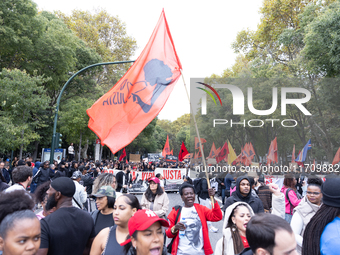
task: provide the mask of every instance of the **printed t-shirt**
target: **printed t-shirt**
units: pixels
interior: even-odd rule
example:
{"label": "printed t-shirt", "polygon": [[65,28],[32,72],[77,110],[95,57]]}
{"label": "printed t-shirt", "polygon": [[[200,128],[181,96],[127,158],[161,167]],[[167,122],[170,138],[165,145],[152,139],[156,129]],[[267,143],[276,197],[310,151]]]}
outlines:
{"label": "printed t-shirt", "polygon": [[186,228],[184,237],[180,237],[179,242],[177,254],[180,255],[193,255],[191,254],[200,255],[204,255],[203,244],[203,237],[202,226],[201,221],[197,212],[194,206],[188,208],[182,207],[181,215],[179,221],[180,222],[184,222],[183,217],[185,221]]}

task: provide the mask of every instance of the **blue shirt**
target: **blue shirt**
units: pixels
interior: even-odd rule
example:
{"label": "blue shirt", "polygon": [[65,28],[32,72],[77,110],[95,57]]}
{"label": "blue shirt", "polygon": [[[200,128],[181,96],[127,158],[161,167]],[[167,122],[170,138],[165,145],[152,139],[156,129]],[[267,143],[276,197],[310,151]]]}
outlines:
{"label": "blue shirt", "polygon": [[327,224],[321,236],[320,241],[320,251],[321,255],[335,255],[339,254],[340,246],[339,237],[340,239],[340,219],[339,217],[335,217],[335,219],[331,222]]}

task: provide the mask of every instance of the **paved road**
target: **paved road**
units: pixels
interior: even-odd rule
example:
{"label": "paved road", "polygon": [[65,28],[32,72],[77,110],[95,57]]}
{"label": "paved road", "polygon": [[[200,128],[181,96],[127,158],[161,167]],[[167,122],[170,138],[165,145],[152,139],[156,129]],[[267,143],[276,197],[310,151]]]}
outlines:
{"label": "paved road", "polygon": [[[214,251],[217,242],[222,236],[222,232],[223,218],[221,221],[212,223],[214,227],[218,228],[219,231],[217,233],[213,233],[209,232],[210,241],[213,249]],[[168,193],[168,197],[170,202],[169,206],[168,215],[172,209],[175,205],[183,205],[183,203],[179,194],[177,193]],[[216,200],[220,202],[218,203],[221,205],[220,201],[221,201],[220,197],[216,197]],[[141,195],[136,195],[138,198],[140,202],[141,200]],[[171,242],[170,241],[167,237],[167,243]],[[196,196],[196,201],[198,204],[197,198]]]}

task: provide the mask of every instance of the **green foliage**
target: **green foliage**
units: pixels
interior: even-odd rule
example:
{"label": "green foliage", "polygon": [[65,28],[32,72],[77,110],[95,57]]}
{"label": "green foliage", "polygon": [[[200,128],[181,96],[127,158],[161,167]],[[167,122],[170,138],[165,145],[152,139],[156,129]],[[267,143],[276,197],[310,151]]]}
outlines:
{"label": "green foliage", "polygon": [[[265,0],[260,10],[261,19],[256,31],[244,30],[239,32],[232,47],[236,53],[242,54],[236,60],[234,65],[223,72],[221,77],[214,75],[206,79],[207,83],[239,84],[245,93],[245,87],[253,87],[255,109],[269,109],[271,105],[271,95],[267,92],[274,87],[302,87],[308,89],[312,95],[311,100],[305,105],[313,116],[305,116],[298,110],[290,108],[287,117],[298,121],[298,125],[292,132],[287,133],[279,128],[260,128],[255,130],[250,128],[241,128],[233,131],[225,130],[217,131],[215,135],[207,123],[212,123],[208,116],[198,116],[199,127],[208,139],[214,140],[217,147],[221,145],[216,140],[224,134],[230,139],[232,144],[238,149],[250,140],[262,155],[267,152],[270,140],[279,134],[278,139],[279,151],[285,156],[290,153],[293,145],[303,146],[309,138],[312,138],[313,146],[313,156],[323,160],[324,155],[331,162],[336,150],[340,145],[339,135],[340,129],[339,121],[340,107],[338,101],[340,94],[338,90],[340,61],[339,35],[340,27],[340,2],[335,0],[326,1],[274,0]],[[231,97],[221,92],[221,97],[227,99],[223,106],[216,109],[213,103],[208,100],[208,109],[221,118],[239,120],[236,116],[230,115]],[[261,116],[253,116],[245,111],[244,119],[254,118],[262,120]],[[275,113],[270,118],[279,118]],[[327,79],[323,77],[336,77],[336,79]],[[211,148],[208,141],[204,146]],[[233,81],[229,78],[239,78]],[[226,78],[221,81],[217,78]],[[261,78],[254,80],[249,78]]]}
{"label": "green foliage", "polygon": [[[125,24],[117,17],[111,16],[106,10],[100,9],[94,12],[93,14],[88,11],[74,10],[70,16],[68,16],[60,12],[56,13],[75,34],[84,41],[100,55],[104,62],[108,62],[130,60],[130,58],[133,54],[136,48],[136,41],[131,37],[127,35]],[[119,64],[121,65],[107,66],[97,77],[97,83],[106,91],[108,90],[120,79],[130,66],[130,64]]]}
{"label": "green foliage", "polygon": [[33,77],[26,73],[26,72],[15,69],[11,70],[6,69],[2,69],[0,76],[0,140],[2,141],[0,150],[18,149],[22,145],[24,149],[29,143],[40,139],[40,134],[36,131],[46,126],[44,122],[40,122],[43,115],[49,101],[46,90],[40,85],[48,80],[39,76]]}

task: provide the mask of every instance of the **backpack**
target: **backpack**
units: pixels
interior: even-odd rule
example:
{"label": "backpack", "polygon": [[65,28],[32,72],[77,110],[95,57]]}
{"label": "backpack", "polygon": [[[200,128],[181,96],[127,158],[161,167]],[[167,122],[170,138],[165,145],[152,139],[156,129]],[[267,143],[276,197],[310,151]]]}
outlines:
{"label": "backpack", "polygon": [[202,179],[200,178],[198,178],[194,180],[194,189],[196,194],[199,195],[200,195],[201,191],[201,183]]}

